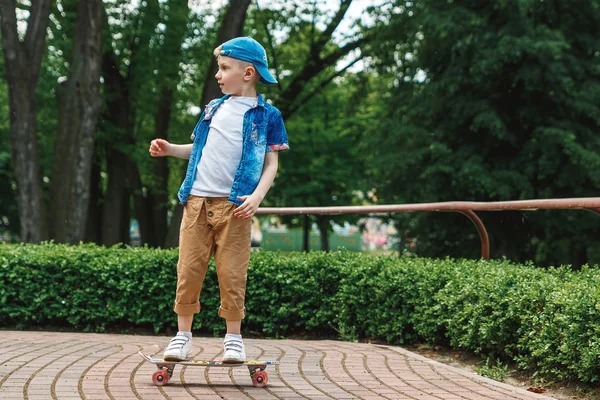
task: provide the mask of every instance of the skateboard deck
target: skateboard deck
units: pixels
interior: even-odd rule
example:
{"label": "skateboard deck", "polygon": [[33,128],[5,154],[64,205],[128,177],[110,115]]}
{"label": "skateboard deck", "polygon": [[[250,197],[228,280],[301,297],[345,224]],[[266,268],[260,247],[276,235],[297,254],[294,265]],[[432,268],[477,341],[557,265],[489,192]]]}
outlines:
{"label": "skateboard deck", "polygon": [[219,367],[223,367],[228,368],[246,366],[249,370],[253,385],[256,387],[265,387],[268,381],[268,375],[265,368],[269,365],[279,365],[279,361],[264,361],[252,360],[236,363],[226,363],[220,360],[195,360],[173,361],[168,361],[154,358],[141,352],[137,353],[148,362],[155,364],[158,369],[152,376],[153,383],[158,386],[163,386],[167,384],[173,373],[175,365],[190,366]]}

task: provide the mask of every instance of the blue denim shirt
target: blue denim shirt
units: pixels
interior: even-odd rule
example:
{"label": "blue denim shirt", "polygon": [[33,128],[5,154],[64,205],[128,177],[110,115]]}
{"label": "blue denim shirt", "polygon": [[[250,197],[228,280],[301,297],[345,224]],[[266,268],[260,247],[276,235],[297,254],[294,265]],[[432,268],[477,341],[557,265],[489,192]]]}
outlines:
{"label": "blue denim shirt", "polygon": [[[243,204],[237,196],[251,195],[256,188],[262,175],[265,157],[267,152],[284,150],[289,149],[288,140],[282,116],[278,109],[264,101],[262,95],[258,94],[256,103],[244,114],[242,131],[243,139],[242,157],[236,173],[228,201],[238,205]],[[227,95],[210,102],[203,112],[192,134],[193,145],[189,160],[186,176],[178,192],[179,201],[183,204],[187,203],[195,178],[198,165],[202,155],[202,151],[206,143],[212,117],[223,102],[231,96]]]}

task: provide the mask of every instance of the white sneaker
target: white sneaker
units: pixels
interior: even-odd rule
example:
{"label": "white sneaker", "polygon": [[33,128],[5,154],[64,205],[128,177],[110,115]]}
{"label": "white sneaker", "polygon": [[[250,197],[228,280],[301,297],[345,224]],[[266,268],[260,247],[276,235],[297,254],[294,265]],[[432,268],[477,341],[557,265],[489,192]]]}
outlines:
{"label": "white sneaker", "polygon": [[236,335],[226,334],[224,341],[224,348],[223,363],[240,363],[246,360],[245,348],[240,335]]}
{"label": "white sneaker", "polygon": [[179,361],[188,360],[191,354],[192,344],[191,339],[184,335],[179,335],[179,334],[172,338],[163,355],[163,360],[168,361]]}

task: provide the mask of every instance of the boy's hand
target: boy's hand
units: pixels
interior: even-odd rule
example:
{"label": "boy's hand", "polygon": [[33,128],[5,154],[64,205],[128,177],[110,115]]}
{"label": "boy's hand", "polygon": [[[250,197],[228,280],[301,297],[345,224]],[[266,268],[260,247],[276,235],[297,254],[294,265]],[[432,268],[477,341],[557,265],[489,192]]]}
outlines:
{"label": "boy's hand", "polygon": [[170,143],[167,141],[163,139],[156,139],[151,142],[151,144],[149,150],[151,156],[154,157],[160,157],[167,156],[169,155],[168,151]]}
{"label": "boy's hand", "polygon": [[253,217],[257,210],[262,200],[258,198],[258,196],[251,195],[249,196],[238,196],[239,200],[243,201],[242,205],[238,206],[234,211],[234,216],[243,219],[249,219]]}

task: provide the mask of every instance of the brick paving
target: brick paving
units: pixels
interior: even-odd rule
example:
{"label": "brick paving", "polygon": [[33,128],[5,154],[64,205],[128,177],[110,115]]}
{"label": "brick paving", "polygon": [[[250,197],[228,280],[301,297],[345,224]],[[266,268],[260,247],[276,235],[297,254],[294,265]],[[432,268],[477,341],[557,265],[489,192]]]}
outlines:
{"label": "brick paving", "polygon": [[[158,388],[151,380],[157,366],[144,361],[137,351],[160,357],[170,337],[99,334],[0,331],[0,399],[46,400],[51,399],[85,399],[89,400],[154,399],[366,399],[474,400],[485,399],[550,399],[550,397],[532,393],[436,362],[395,346],[326,341],[266,340],[245,339],[248,359],[279,360],[281,365],[268,367],[269,383],[266,388],[253,387],[247,368],[176,367],[168,384]],[[222,339],[194,337],[194,357],[198,359],[213,359],[221,356]]]}

